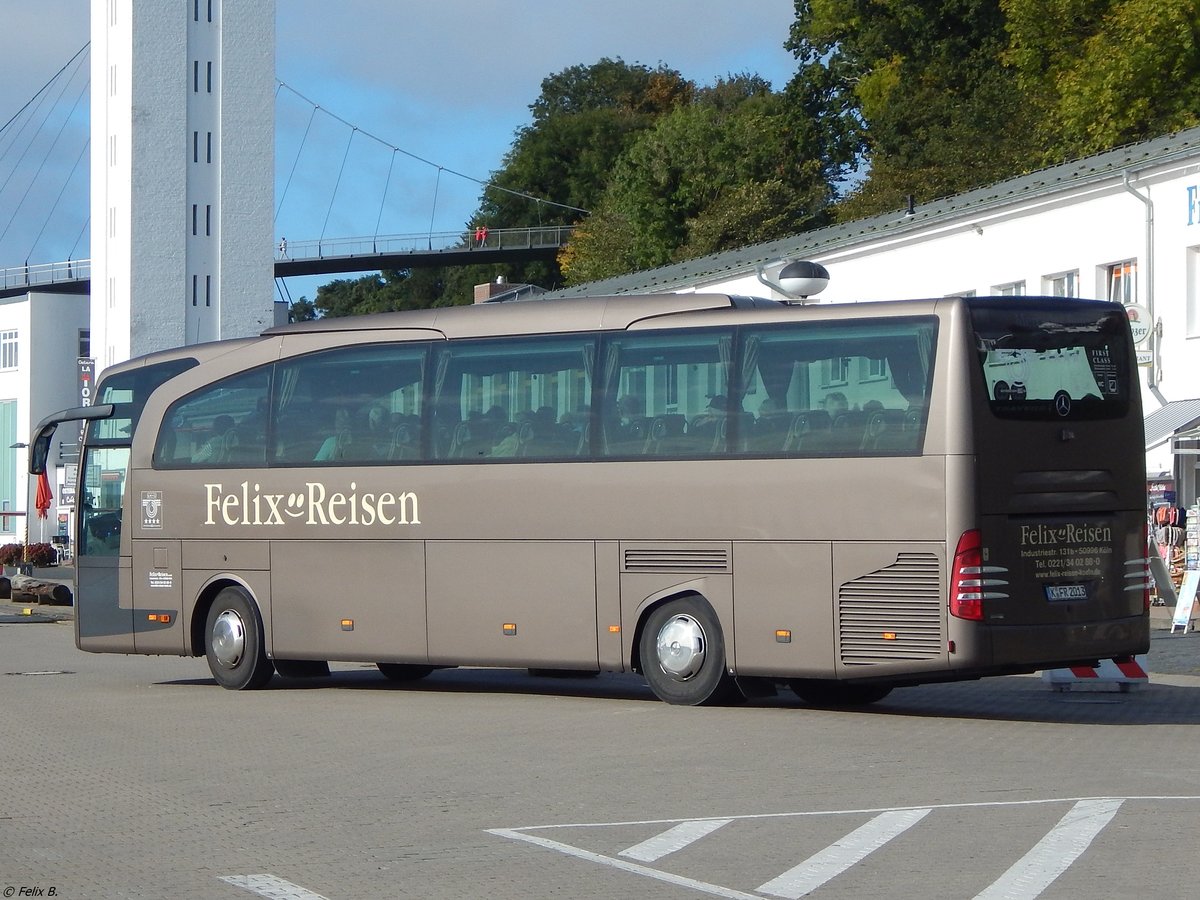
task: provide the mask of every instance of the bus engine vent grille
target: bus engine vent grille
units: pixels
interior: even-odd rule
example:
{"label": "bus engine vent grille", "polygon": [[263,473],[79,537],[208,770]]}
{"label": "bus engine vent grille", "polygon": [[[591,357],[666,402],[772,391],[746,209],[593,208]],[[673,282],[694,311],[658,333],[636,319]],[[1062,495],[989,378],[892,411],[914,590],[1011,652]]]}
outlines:
{"label": "bus engine vent grille", "polygon": [[938,557],[932,554],[916,553],[899,553],[895,563],[841,585],[838,596],[838,624],[841,662],[845,665],[873,665],[911,660],[935,659],[942,655],[946,645],[942,633],[942,595]]}
{"label": "bus engine vent grille", "polygon": [[628,572],[689,572],[693,571],[712,572],[729,572],[729,557],[728,550],[724,548],[698,548],[694,549],[680,548],[627,548],[624,552],[624,569]]}

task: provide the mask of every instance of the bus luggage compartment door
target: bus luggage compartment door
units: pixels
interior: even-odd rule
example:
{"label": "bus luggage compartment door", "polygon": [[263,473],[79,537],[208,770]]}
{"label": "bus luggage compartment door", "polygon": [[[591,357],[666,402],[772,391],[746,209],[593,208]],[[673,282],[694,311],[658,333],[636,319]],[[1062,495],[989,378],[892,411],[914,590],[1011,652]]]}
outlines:
{"label": "bus luggage compartment door", "polygon": [[446,541],[427,541],[429,651],[430,663],[598,669],[598,655],[595,550],[591,541]]}
{"label": "bus luggage compartment door", "polygon": [[270,544],[272,657],[279,658],[411,663],[419,664],[427,662],[424,543],[419,540],[273,540]]}

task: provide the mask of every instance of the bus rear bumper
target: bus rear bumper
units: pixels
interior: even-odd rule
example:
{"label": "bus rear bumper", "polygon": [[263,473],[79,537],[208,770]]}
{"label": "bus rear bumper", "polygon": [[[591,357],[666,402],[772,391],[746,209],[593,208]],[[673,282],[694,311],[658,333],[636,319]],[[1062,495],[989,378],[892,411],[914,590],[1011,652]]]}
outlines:
{"label": "bus rear bumper", "polygon": [[993,659],[1008,664],[1021,664],[1033,670],[1094,663],[1099,660],[1133,656],[1148,652],[1150,645],[1149,615],[1141,615],[1102,622],[1062,624],[991,626]]}

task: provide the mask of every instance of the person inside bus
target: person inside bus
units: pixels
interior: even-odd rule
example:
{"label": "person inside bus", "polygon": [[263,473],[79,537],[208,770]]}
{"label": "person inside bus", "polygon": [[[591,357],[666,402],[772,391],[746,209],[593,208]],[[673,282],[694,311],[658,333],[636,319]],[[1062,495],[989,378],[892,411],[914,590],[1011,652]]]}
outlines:
{"label": "person inside bus", "polygon": [[371,406],[368,412],[367,423],[368,440],[373,458],[381,459],[388,457],[392,444],[394,430],[391,426],[391,421],[387,409],[381,404],[377,404]]}
{"label": "person inside bus", "polygon": [[351,443],[350,420],[349,412],[342,407],[335,411],[334,432],[326,438],[314,457],[314,461],[330,461],[344,458],[347,449]]}
{"label": "person inside bus", "polygon": [[721,421],[725,418],[727,411],[727,400],[724,395],[718,394],[710,397],[706,410],[698,415],[692,420],[689,431],[695,434],[712,434],[718,429]]}
{"label": "person inside bus", "polygon": [[829,414],[831,420],[835,420],[839,416],[847,412],[849,407],[848,401],[844,393],[838,391],[834,391],[826,395],[822,404],[822,408]]}
{"label": "person inside bus", "polygon": [[228,415],[223,414],[215,417],[212,424],[212,430],[209,437],[193,457],[193,462],[218,462],[223,461],[226,453],[228,437],[233,430],[235,425],[234,419]]}
{"label": "person inside bus", "polygon": [[618,423],[623,427],[629,427],[645,416],[645,406],[641,397],[635,394],[625,394],[617,400]]}

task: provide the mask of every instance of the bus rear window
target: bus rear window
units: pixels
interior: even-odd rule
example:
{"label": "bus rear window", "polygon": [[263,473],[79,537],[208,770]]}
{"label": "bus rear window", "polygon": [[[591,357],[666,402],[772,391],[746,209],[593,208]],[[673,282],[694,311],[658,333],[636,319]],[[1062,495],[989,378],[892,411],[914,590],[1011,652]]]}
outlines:
{"label": "bus rear window", "polygon": [[1041,298],[974,299],[970,304],[977,355],[990,408],[998,417],[1020,419],[1102,419],[1123,417],[1128,413],[1131,391],[1135,389],[1128,321],[1122,309],[1112,303]]}

